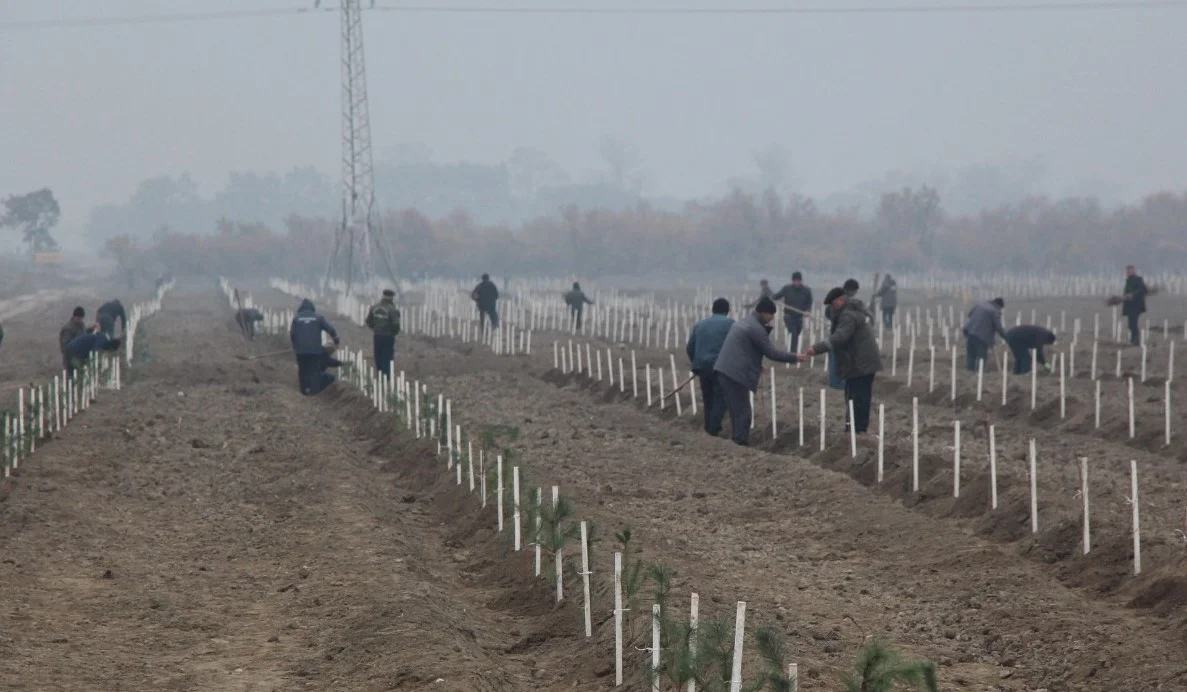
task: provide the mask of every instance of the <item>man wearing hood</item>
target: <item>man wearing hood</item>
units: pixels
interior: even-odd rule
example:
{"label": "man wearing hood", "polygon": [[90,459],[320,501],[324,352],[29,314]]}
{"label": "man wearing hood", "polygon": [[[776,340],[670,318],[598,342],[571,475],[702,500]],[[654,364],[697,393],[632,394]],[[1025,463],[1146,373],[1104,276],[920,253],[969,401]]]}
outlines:
{"label": "man wearing hood", "polygon": [[582,331],[583,313],[584,305],[593,305],[593,301],[588,298],[581,288],[579,282],[574,282],[571,290],[564,295],[564,300],[570,311],[571,318],[577,332]]}
{"label": "man wearing hood", "polygon": [[806,360],[816,355],[832,352],[831,361],[836,363],[837,375],[845,381],[846,403],[846,429],[848,430],[848,402],[852,400],[854,432],[861,434],[868,432],[875,374],[882,368],[880,353],[864,307],[842,288],[833,288],[826,297],[824,302],[830,306],[833,322],[830,336],[807,350],[800,360]]}
{"label": "man wearing hood", "polygon": [[770,341],[770,324],[774,319],[777,309],[770,297],[763,297],[758,302],[753,313],[732,325],[727,333],[714,366],[716,377],[730,415],[733,441],[740,446],[747,446],[752,419],[750,394],[756,391],[762,370],[764,356],[772,361],[788,363],[796,362],[797,355],[778,348]]}
{"label": "man wearing hood", "polygon": [[322,332],[328,333],[336,346],[341,342],[335,329],[323,316],[316,312],[314,304],[308,299],[303,299],[290,326],[290,338],[297,361],[298,369],[299,388],[303,394],[310,395],[318,393],[321,389],[320,385],[321,365],[324,352],[322,344]]}

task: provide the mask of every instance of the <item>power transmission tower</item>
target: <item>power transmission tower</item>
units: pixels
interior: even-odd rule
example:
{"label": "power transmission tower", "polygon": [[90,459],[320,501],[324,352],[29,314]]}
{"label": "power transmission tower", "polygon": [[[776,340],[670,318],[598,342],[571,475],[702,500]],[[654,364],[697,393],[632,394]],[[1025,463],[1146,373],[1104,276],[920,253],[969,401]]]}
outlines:
{"label": "power transmission tower", "polygon": [[342,131],[341,135],[343,200],[342,221],[337,230],[333,249],[328,259],[326,279],[337,276],[345,280],[348,296],[356,282],[363,283],[383,274],[395,281],[392,260],[382,242],[380,217],[375,203],[373,164],[360,0],[341,0],[341,21]]}

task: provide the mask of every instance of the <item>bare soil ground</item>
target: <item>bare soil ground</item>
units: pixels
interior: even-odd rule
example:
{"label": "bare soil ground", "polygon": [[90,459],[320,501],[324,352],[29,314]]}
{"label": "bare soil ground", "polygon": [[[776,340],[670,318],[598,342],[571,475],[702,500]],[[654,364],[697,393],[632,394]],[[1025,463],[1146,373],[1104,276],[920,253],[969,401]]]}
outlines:
{"label": "bare soil ground", "polygon": [[[234,353],[271,351],[282,339],[245,346],[231,328],[226,303],[210,291],[173,295],[145,327],[154,359],[35,455],[0,500],[0,672],[10,689],[245,690],[327,689],[592,690],[612,687],[612,630],[608,584],[614,531],[631,525],[638,556],[674,569],[674,607],[685,611],[690,590],[702,594],[702,617],[731,617],[736,599],[749,602],[751,624],[774,623],[787,634],[806,689],[835,690],[866,635],[884,635],[914,655],[938,662],[945,690],[1187,690],[1179,565],[1171,531],[1156,524],[1174,513],[1177,459],[1026,412],[1005,417],[983,403],[924,401],[927,469],[922,497],[899,491],[910,442],[902,439],[903,384],[878,389],[899,427],[887,453],[896,479],[877,492],[869,487],[870,445],[852,462],[836,416],[825,453],[802,450],[783,434],[753,450],[706,438],[690,417],[645,410],[601,385],[551,370],[551,345],[540,337],[533,357],[495,357],[482,347],[448,340],[401,339],[397,366],[451,397],[458,421],[473,434],[492,424],[515,427],[527,487],[558,485],[603,537],[593,547],[595,637],[584,641],[574,580],[561,607],[552,606],[549,585],[531,578],[530,558],[494,532],[494,512],[442,474],[442,461],[341,385],[313,400],[299,396],[290,358],[244,363]],[[1088,447],[1095,456],[1142,459],[1152,530],[1148,577],[1128,578],[1124,527],[1102,499],[1099,558],[1076,559],[1075,499],[1065,484],[1051,481],[1040,519],[1054,531],[1031,538],[1020,495],[1018,447],[1030,434],[1040,438],[1044,483]],[[991,516],[969,449],[968,504],[950,500],[950,423],[956,411],[969,419],[993,416],[1009,471],[998,516]],[[818,381],[819,372],[780,372],[781,400]],[[626,689],[643,689],[643,653],[631,647]],[[335,319],[348,344],[368,345],[366,333]],[[256,301],[291,308],[293,299],[261,291]],[[640,354],[666,366],[666,352]]]}

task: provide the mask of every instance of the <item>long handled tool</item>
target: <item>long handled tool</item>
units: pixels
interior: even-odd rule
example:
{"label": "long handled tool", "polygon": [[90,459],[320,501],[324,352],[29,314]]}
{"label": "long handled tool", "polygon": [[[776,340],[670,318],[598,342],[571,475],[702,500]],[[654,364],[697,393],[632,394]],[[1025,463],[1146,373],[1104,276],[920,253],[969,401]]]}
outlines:
{"label": "long handled tool", "polygon": [[685,388],[692,380],[696,378],[696,374],[693,374],[675,389],[671,392],[665,395],[662,400],[666,400],[679,392]]}
{"label": "long handled tool", "polygon": [[272,352],[256,355],[249,356],[237,354],[235,357],[240,360],[249,361],[253,361],[292,353],[292,349],[287,349],[285,350]]}

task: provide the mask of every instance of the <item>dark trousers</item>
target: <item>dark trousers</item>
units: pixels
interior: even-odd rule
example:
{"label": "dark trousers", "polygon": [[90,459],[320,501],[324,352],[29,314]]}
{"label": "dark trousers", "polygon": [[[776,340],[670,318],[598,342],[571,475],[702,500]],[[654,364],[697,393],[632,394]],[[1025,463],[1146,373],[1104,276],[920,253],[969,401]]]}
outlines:
{"label": "dark trousers", "polygon": [[882,310],[883,324],[884,328],[888,329],[893,329],[894,321],[894,315],[897,308],[885,308]]}
{"label": "dark trousers", "polygon": [[491,329],[497,329],[499,325],[498,315],[496,307],[492,307],[488,308],[479,308],[480,329],[484,329],[485,321],[489,318],[491,325]]}
{"label": "dark trousers", "polygon": [[115,334],[115,319],[108,319],[100,317],[98,321],[101,331],[105,333],[110,338],[114,338]]}
{"label": "dark trousers", "polygon": [[324,387],[321,380],[322,370],[320,366],[321,357],[315,354],[311,355],[297,354],[296,356],[298,371],[299,390],[305,395],[317,394]]}
{"label": "dark trousers", "polygon": [[697,374],[701,388],[704,412],[704,429],[709,435],[717,436],[721,431],[726,408],[726,403],[715,371],[711,370]]}
{"label": "dark trousers", "polygon": [[1129,314],[1127,316],[1129,332],[1130,332],[1130,341],[1131,345],[1138,346],[1141,344],[1141,331],[1139,323],[1140,319],[1140,314]]}
{"label": "dark trousers", "polygon": [[794,353],[799,352],[799,341],[803,328],[803,320],[802,316],[792,313],[785,312],[784,317],[784,322],[790,337],[790,351]]}
{"label": "dark trousers", "polygon": [[978,361],[987,361],[989,356],[989,345],[973,335],[967,335],[966,339],[966,365],[968,370],[974,372],[978,371]]}
{"label": "dark trousers", "polygon": [[752,419],[752,411],[750,401],[750,390],[745,386],[717,372],[716,379],[730,417],[731,425],[731,440],[739,445],[747,447]]}
{"label": "dark trousers", "polygon": [[373,347],[375,366],[377,370],[389,378],[391,377],[391,363],[395,354],[395,336],[389,335],[373,334]]}
{"label": "dark trousers", "polygon": [[861,434],[868,432],[875,374],[870,374],[846,379],[846,415],[848,415],[848,402],[853,401],[853,424],[856,433]]}
{"label": "dark trousers", "polygon": [[580,332],[582,330],[583,316],[583,309],[579,308],[570,308],[571,320],[573,321],[576,331]]}

